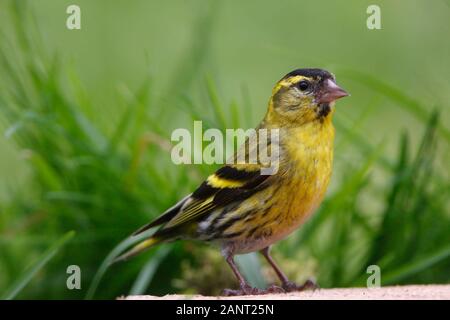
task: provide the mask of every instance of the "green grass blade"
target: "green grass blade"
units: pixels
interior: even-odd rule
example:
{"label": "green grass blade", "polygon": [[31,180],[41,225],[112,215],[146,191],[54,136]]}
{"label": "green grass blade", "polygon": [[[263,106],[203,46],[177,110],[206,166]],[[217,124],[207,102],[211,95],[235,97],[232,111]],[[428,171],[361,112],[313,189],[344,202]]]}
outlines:
{"label": "green grass blade", "polygon": [[15,298],[20,292],[33,278],[58,252],[75,234],[74,230],[67,233],[46,251],[44,253],[37,261],[37,262],[28,269],[25,272],[4,294],[1,299],[6,300],[10,300]]}
{"label": "green grass blade", "polygon": [[382,276],[382,282],[384,285],[393,284],[397,283],[415,274],[419,273],[424,270],[450,257],[450,246],[448,246],[431,254],[421,259],[407,264]]}
{"label": "green grass blade", "polygon": [[253,108],[252,102],[250,96],[249,88],[247,86],[243,85],[242,87],[241,85],[241,93],[243,101],[243,118],[244,116],[243,124],[247,127],[254,127],[255,125],[254,121]]}
{"label": "green grass blade", "polygon": [[216,120],[216,124],[217,122],[221,128],[223,129],[227,128],[227,120],[224,111],[224,109],[221,103],[216,90],[216,87],[213,81],[208,77],[206,80],[206,84],[208,95],[209,98],[212,105]]}
{"label": "green grass blade", "polygon": [[152,256],[146,265],[142,269],[135,281],[130,291],[129,295],[139,295],[145,293],[157,270],[159,266],[165,258],[169,253],[171,251],[169,247],[164,247],[157,251],[154,256]]}
{"label": "green grass blade", "polygon": [[242,127],[242,122],[240,119],[239,108],[237,103],[233,101],[231,104],[229,110],[230,108],[231,117],[232,121],[231,121],[233,128],[237,128]]}
{"label": "green grass blade", "polygon": [[85,299],[92,299],[94,296],[98,286],[101,280],[113,262],[115,258],[119,256],[121,253],[134,244],[139,242],[148,237],[155,231],[152,229],[137,236],[133,237],[129,237],[124,240],[117,245],[107,256],[102,263],[98,269],[90,285],[86,294]]}
{"label": "green grass blade", "polygon": [[[429,119],[430,114],[421,103],[405,94],[400,90],[381,80],[369,74],[354,70],[342,70],[342,73],[351,78],[382,94],[394,102],[399,107],[413,115],[417,120],[423,123]],[[438,128],[439,132],[448,140],[450,140],[450,130],[441,124]]]}
{"label": "green grass blade", "polygon": [[[164,100],[168,99],[170,104],[177,100],[191,88],[193,82],[201,73],[204,65],[210,54],[210,48],[212,37],[212,31],[216,21],[216,14],[219,12],[220,2],[214,1],[205,6],[205,12],[198,15],[192,27],[191,33],[193,34],[192,40],[181,59],[176,65],[166,86],[162,91],[162,100],[158,101],[157,105],[164,105]],[[165,108],[161,108],[159,112],[165,112]],[[174,86],[175,82],[178,85]]]}

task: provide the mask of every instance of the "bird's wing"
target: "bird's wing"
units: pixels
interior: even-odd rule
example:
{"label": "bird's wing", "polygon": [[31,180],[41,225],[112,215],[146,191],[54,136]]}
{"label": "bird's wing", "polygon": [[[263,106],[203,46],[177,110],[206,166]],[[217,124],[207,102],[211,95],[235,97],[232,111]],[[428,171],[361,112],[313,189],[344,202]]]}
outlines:
{"label": "bird's wing", "polygon": [[200,218],[217,209],[237,201],[241,201],[249,197],[266,186],[265,182],[270,176],[261,174],[260,165],[242,164],[240,165],[227,165],[221,168],[207,178],[192,194],[184,203],[177,214],[173,216],[163,228],[159,232],[168,231]]}
{"label": "bird's wing", "polygon": [[115,262],[127,259],[152,246],[166,239],[170,239],[177,236],[180,230],[190,222],[195,221],[200,218],[217,209],[237,201],[242,201],[262,189],[268,184],[264,182],[271,176],[261,174],[261,168],[259,165],[246,164],[242,165],[227,165],[221,168],[211,175],[190,195],[183,199],[155,220],[144,226],[134,233],[135,235],[155,226],[164,225],[149,238],[136,245],[130,250],[115,259]]}
{"label": "bird's wing", "polygon": [[143,226],[133,233],[133,236],[140,234],[145,231],[149,229],[163,224],[166,223],[179,213],[183,205],[190,199],[191,195],[191,194],[185,197],[158,217],[154,220],[147,224]]}

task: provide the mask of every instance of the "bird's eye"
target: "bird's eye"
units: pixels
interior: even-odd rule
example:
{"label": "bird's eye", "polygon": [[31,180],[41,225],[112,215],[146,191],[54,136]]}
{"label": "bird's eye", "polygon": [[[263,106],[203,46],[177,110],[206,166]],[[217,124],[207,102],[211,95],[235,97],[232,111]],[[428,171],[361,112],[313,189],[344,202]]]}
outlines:
{"label": "bird's eye", "polygon": [[306,81],[307,80],[303,80],[298,83],[298,87],[301,91],[305,91],[309,89],[310,87],[310,82]]}

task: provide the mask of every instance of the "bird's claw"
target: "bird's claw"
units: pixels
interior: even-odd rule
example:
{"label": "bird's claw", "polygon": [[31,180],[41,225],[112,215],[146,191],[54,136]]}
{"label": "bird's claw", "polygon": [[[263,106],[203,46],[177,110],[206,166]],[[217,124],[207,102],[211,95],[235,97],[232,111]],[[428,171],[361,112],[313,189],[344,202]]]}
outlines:
{"label": "bird's claw", "polygon": [[302,285],[298,285],[293,282],[289,281],[283,284],[282,287],[276,285],[272,285],[265,289],[254,288],[249,285],[242,285],[238,290],[230,289],[226,289],[222,292],[224,296],[231,296],[254,295],[260,295],[278,293],[294,292],[298,292],[306,290],[315,290],[320,287],[312,280],[308,280]]}
{"label": "bird's claw", "polygon": [[241,288],[236,290],[232,289],[226,289],[223,291],[223,295],[228,296],[232,296],[251,295],[260,295],[265,293],[265,290],[264,290],[257,288],[252,287],[249,285],[243,285],[240,287]]}
{"label": "bird's claw", "polygon": [[298,285],[293,282],[289,281],[285,283],[284,283],[282,287],[285,292],[298,292],[308,290],[313,290],[313,291],[319,288],[319,286],[312,280],[308,279],[303,285]]}
{"label": "bird's claw", "polygon": [[266,289],[264,293],[283,293],[287,292],[281,287],[273,284],[271,285]]}
{"label": "bird's claw", "polygon": [[252,295],[261,295],[273,293],[285,293],[285,290],[281,287],[274,285],[269,286],[267,289],[261,289],[252,287],[248,285],[242,285],[240,289],[236,290],[230,289],[225,289],[222,293],[226,296],[231,296]]}

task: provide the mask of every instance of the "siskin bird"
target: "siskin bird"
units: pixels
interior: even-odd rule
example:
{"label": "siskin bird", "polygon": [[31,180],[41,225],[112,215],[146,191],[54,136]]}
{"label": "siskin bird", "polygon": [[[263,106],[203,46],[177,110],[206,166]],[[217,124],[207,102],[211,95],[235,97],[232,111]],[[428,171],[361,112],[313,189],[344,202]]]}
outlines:
{"label": "siskin bird", "polygon": [[[157,226],[161,226],[152,236],[138,244],[116,260],[124,260],[160,243],[181,239],[196,239],[218,243],[223,255],[239,282],[240,289],[236,290],[225,289],[227,295],[260,294],[270,291],[278,292],[300,290],[313,285],[310,281],[301,286],[290,282],[271,257],[269,251],[271,245],[284,238],[303,224],[308,217],[315,211],[323,199],[332,173],[334,130],[332,122],[335,100],[347,96],[347,92],[337,86],[334,75],[322,69],[298,69],[289,73],[276,83],[269,101],[267,113],[257,129],[278,129],[278,170],[272,175],[261,174],[262,164],[233,163],[225,165],[212,174],[191,194],[184,198],[155,220],[136,231],[135,235]],[[265,290],[251,287],[239,271],[233,259],[233,255],[260,251],[276,273],[281,282],[281,287],[272,286]]]}

